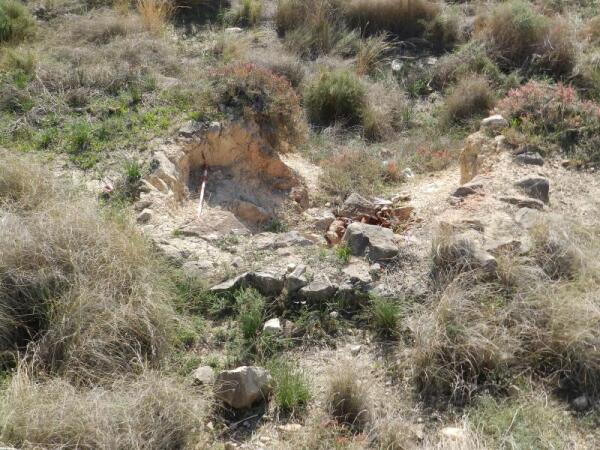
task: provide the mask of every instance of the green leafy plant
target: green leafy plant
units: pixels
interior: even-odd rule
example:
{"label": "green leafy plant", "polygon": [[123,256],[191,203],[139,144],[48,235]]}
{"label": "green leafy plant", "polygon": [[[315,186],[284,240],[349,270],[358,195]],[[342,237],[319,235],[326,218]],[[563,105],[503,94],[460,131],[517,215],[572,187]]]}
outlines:
{"label": "green leafy plant", "polygon": [[19,42],[32,35],[35,30],[35,22],[28,10],[20,1],[14,0],[0,0],[0,42]]}
{"label": "green leafy plant", "polygon": [[275,382],[275,389],[274,400],[281,412],[286,414],[297,415],[304,411],[311,398],[310,385],[305,373],[294,364],[282,359],[270,362],[269,368]]}
{"label": "green leafy plant", "polygon": [[369,310],[369,314],[371,325],[376,334],[382,337],[392,337],[397,336],[399,330],[399,326],[402,310],[397,300],[389,298],[376,296],[372,296]]}
{"label": "green leafy plant", "polygon": [[304,100],[310,122],[319,126],[328,126],[338,122],[348,126],[361,125],[363,117],[363,112],[367,106],[366,91],[361,82],[355,74],[347,70],[332,71],[323,71],[318,78],[305,89]]}

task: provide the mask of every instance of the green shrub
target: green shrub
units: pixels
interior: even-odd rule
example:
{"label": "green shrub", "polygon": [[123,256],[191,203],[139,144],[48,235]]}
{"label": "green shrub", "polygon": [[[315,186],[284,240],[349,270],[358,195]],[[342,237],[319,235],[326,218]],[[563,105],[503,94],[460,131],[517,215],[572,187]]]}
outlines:
{"label": "green shrub", "polygon": [[289,362],[282,360],[277,360],[269,365],[270,371],[274,379],[275,388],[274,399],[277,406],[283,413],[293,415],[301,413],[307,406],[311,398],[310,385],[305,373],[295,365]]}
{"label": "green shrub", "polygon": [[495,105],[495,95],[485,76],[479,75],[472,75],[459,81],[445,100],[442,117],[442,121],[446,124],[461,124],[473,118],[477,118],[487,114],[490,109]]}
{"label": "green shrub", "polygon": [[347,245],[343,244],[344,245],[338,245],[335,249],[335,253],[337,257],[342,264],[347,264],[350,260],[352,254],[351,252],[351,248]]}
{"label": "green shrub", "polygon": [[485,43],[491,55],[503,69],[521,68],[529,71],[545,73],[558,77],[569,75],[575,65],[576,53],[572,31],[564,20],[556,19],[550,19],[536,12],[530,4],[521,0],[512,0],[508,2],[499,4],[484,21],[479,34]]}
{"label": "green shrub", "polygon": [[326,71],[321,73],[317,80],[307,86],[304,96],[305,105],[310,123],[319,126],[328,126],[338,122],[346,126],[361,125],[364,111],[367,106],[366,91],[358,77],[351,72],[346,70],[330,72]]}
{"label": "green shrub", "polygon": [[241,333],[244,339],[251,340],[257,338],[262,330],[264,319],[265,299],[259,292],[253,289],[242,289],[235,294],[235,298],[238,312],[238,320]]}
{"label": "green shrub", "polygon": [[536,81],[531,81],[517,89],[511,90],[505,98],[498,103],[496,110],[507,118],[516,129],[528,135],[540,137],[545,142],[563,150],[586,163],[596,164],[600,163],[600,105],[589,100],[581,100],[573,87]]}
{"label": "green shrub", "polygon": [[215,72],[213,76],[213,81],[215,102],[225,114],[232,115],[236,118],[242,117],[255,122],[260,126],[260,130],[264,138],[277,150],[281,152],[289,151],[289,147],[297,144],[303,141],[306,130],[299,98],[287,80],[274,74],[268,70],[251,64],[237,64],[226,67]]}
{"label": "green shrub", "polygon": [[0,42],[18,42],[23,40],[32,35],[35,29],[35,22],[28,9],[18,0],[0,0]]}
{"label": "green shrub", "polygon": [[440,58],[433,68],[431,78],[431,85],[434,89],[443,90],[451,85],[456,83],[463,78],[472,74],[480,74],[486,77],[494,83],[500,83],[502,75],[496,63],[487,55],[485,47],[481,43],[472,41],[461,46],[455,51]]}
{"label": "green shrub", "polygon": [[402,310],[397,299],[375,296],[371,297],[371,303],[369,309],[369,315],[371,326],[377,335],[384,337],[395,337],[398,333]]}

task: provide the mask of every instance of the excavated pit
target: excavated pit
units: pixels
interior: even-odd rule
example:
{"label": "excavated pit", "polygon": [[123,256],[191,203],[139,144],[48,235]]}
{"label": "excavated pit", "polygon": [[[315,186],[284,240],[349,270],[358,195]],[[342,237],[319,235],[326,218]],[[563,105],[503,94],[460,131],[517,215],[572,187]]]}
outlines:
{"label": "excavated pit", "polygon": [[[307,198],[306,188],[298,175],[280,159],[278,155],[262,137],[256,124],[244,122],[235,122],[224,125],[216,123],[207,126],[183,130],[176,140],[162,145],[155,157],[158,167],[146,180],[159,199],[158,203],[169,204],[181,210],[177,214],[186,218],[182,228],[194,228],[197,233],[222,232],[231,229],[236,232],[257,232],[278,216],[285,202],[294,201],[302,208],[306,208]],[[202,215],[197,214],[201,187],[205,166],[208,172]]]}

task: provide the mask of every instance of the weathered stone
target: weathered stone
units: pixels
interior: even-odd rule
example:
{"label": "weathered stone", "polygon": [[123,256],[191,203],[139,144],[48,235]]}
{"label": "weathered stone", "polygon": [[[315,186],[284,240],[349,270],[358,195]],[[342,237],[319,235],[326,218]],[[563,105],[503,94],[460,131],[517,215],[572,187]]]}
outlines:
{"label": "weathered stone", "polygon": [[283,290],[283,278],[281,275],[264,272],[246,272],[236,277],[214,286],[209,290],[212,292],[218,294],[233,292],[241,288],[246,288],[251,287],[256,289],[262,294],[268,296],[276,296]]}
{"label": "weathered stone", "polygon": [[202,132],[202,123],[191,120],[183,125],[179,130],[179,134],[184,137],[192,137]]}
{"label": "weathered stone", "polygon": [[343,204],[339,212],[341,216],[348,217],[352,217],[364,215],[370,216],[374,216],[377,212],[377,208],[375,204],[360,195],[356,193],[351,193],[348,197]]}
{"label": "weathered stone", "polygon": [[350,345],[349,347],[350,353],[353,355],[351,356],[356,356],[361,352],[362,348],[362,346],[360,345]]}
{"label": "weathered stone", "polygon": [[212,384],[215,380],[215,376],[214,369],[209,366],[201,366],[194,370],[192,376],[193,384],[198,385],[208,385]]}
{"label": "weathered stone", "polygon": [[332,246],[337,245],[341,241],[343,234],[345,230],[345,223],[341,220],[334,220],[331,224],[326,234],[326,239],[329,245]]}
{"label": "weathered stone", "polygon": [[217,294],[221,294],[235,291],[245,286],[247,282],[249,273],[247,272],[233,278],[225,281],[221,283],[210,288],[210,292]]}
{"label": "weathered stone", "polygon": [[231,210],[241,221],[255,225],[265,224],[272,219],[272,215],[262,207],[250,202],[239,200],[232,205]]}
{"label": "weathered stone", "polygon": [[591,405],[590,399],[586,394],[579,396],[572,400],[571,403],[574,410],[579,412],[587,410]]}
{"label": "weathered stone", "polygon": [[306,265],[298,265],[292,272],[288,274],[286,278],[284,283],[285,287],[290,294],[296,292],[308,284],[308,282],[304,275],[306,271]]}
{"label": "weathered stone", "polygon": [[519,154],[515,157],[516,161],[523,164],[530,165],[535,165],[542,166],[544,163],[544,159],[539,153],[535,152],[526,152]]}
{"label": "weathered stone", "polygon": [[137,201],[134,205],[134,210],[140,212],[148,208],[153,204],[152,200],[151,200],[145,199],[147,200],[141,200]]}
{"label": "weathered stone", "polygon": [[472,253],[472,258],[475,265],[490,274],[496,274],[498,265],[496,258],[485,250],[481,248],[476,247]]}
{"label": "weathered stone", "polygon": [[247,281],[249,285],[257,290],[264,295],[269,296],[277,296],[283,289],[284,282],[282,275],[263,272],[252,272],[248,274]]}
{"label": "weathered stone", "polygon": [[278,249],[293,246],[309,246],[314,245],[313,241],[303,236],[296,230],[284,233],[263,233],[257,237],[257,249],[261,250],[272,249]]}
{"label": "weathered stone", "polygon": [[347,243],[350,248],[353,255],[360,256],[366,256],[372,261],[376,261],[390,259],[394,258],[398,253],[398,246],[395,240],[395,236],[392,230],[378,226],[355,222],[348,226],[342,240]]}
{"label": "weathered stone", "polygon": [[299,295],[309,303],[320,303],[324,301],[332,299],[336,294],[338,287],[326,280],[314,280],[299,290]]}
{"label": "weathered stone", "polygon": [[264,399],[269,395],[272,390],[272,377],[265,369],[253,366],[243,366],[235,369],[221,372],[218,375],[215,382],[215,393],[216,397],[235,409],[242,409],[250,407],[255,403]]}
{"label": "weathered stone", "polygon": [[474,181],[473,181],[460,186],[456,189],[452,195],[456,197],[465,197],[476,194],[483,189],[483,183]]}
{"label": "weathered stone", "polygon": [[265,322],[263,326],[263,332],[269,334],[278,334],[282,333],[283,329],[279,318],[274,318]]}
{"label": "weathered stone", "polygon": [[544,207],[544,203],[541,201],[533,198],[516,196],[501,196],[499,200],[510,204],[515,205],[521,208],[528,208],[542,210]]}
{"label": "weathered stone", "polygon": [[360,260],[358,261],[354,261],[352,262],[342,270],[343,273],[353,285],[358,283],[367,285],[373,282],[372,278],[369,272],[369,265]]}
{"label": "weathered stone", "polygon": [[149,222],[152,218],[152,211],[149,209],[145,209],[137,216],[136,221],[141,224],[145,224]]}
{"label": "weathered stone", "polygon": [[502,115],[496,114],[486,118],[481,121],[481,128],[488,130],[499,130],[508,127],[508,122]]}
{"label": "weathered stone", "polygon": [[304,214],[311,223],[313,228],[317,230],[322,232],[326,232],[329,228],[331,224],[335,219],[335,217],[332,211],[327,209],[312,208],[307,210]]}
{"label": "weathered stone", "polygon": [[535,209],[527,208],[521,208],[516,212],[515,217],[515,221],[525,229],[529,229],[533,227],[539,223],[541,219],[541,213]]}
{"label": "weathered stone", "polygon": [[549,203],[549,179],[542,177],[535,176],[533,177],[527,177],[520,180],[516,183],[516,186],[522,189],[527,195],[531,197],[542,201],[545,203]]}

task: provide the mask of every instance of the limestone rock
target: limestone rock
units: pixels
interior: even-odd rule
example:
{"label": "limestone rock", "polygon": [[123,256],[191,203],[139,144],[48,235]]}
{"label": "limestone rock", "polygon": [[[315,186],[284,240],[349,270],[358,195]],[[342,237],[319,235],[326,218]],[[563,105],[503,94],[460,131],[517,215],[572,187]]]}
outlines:
{"label": "limestone rock", "polygon": [[283,329],[281,322],[279,318],[274,318],[269,320],[268,320],[264,323],[263,328],[263,332],[269,334],[278,334],[282,333]]}
{"label": "limestone rock", "polygon": [[314,245],[313,241],[302,235],[296,230],[284,233],[262,233],[255,239],[256,243],[257,249],[261,250],[274,249],[274,250],[292,246],[309,246]]}
{"label": "limestone rock", "polygon": [[483,129],[496,131],[508,127],[508,122],[502,115],[496,114],[486,118],[481,121],[481,128]]}
{"label": "limestone rock", "polygon": [[366,256],[372,261],[376,261],[390,259],[394,258],[398,253],[398,246],[395,240],[395,236],[392,230],[378,226],[355,222],[348,226],[342,240],[347,243],[350,248],[353,255],[360,256]]}
{"label": "limestone rock", "polygon": [[193,383],[196,385],[208,385],[212,384],[215,380],[215,376],[214,369],[209,366],[201,366],[194,370],[192,374]]}
{"label": "limestone rock", "polygon": [[326,280],[314,280],[299,290],[300,296],[308,302],[311,303],[320,303],[332,299],[336,294],[338,287]]}
{"label": "limestone rock", "polygon": [[465,197],[476,194],[484,188],[483,183],[476,181],[472,181],[457,188],[452,195],[456,197]]}
{"label": "limestone rock", "polygon": [[152,211],[149,209],[145,209],[136,217],[136,221],[141,224],[145,224],[149,222],[152,218]]}
{"label": "limestone rock", "polygon": [[218,374],[215,383],[215,393],[216,397],[235,409],[242,409],[250,407],[255,403],[266,398],[272,392],[272,378],[268,371],[262,368],[254,366],[244,366],[231,370],[223,371]]}
{"label": "limestone rock", "polygon": [[202,123],[191,120],[183,125],[179,130],[179,134],[183,137],[187,137],[189,138],[202,132]]}
{"label": "limestone rock", "polygon": [[331,246],[337,245],[341,241],[343,234],[345,230],[345,223],[341,220],[334,220],[331,224],[325,236],[328,243]]}
{"label": "limestone rock", "polygon": [[285,280],[284,284],[287,291],[291,294],[296,292],[308,284],[308,282],[304,275],[306,271],[306,265],[299,265],[294,268],[292,272],[288,274]]}
{"label": "limestone rock", "polygon": [[256,289],[262,294],[268,296],[274,296],[279,294],[283,288],[283,277],[278,274],[263,272],[247,272],[238,276],[212,287],[209,292],[219,294],[233,292],[241,288],[246,288],[251,287]]}
{"label": "limestone rock", "polygon": [[518,154],[515,158],[519,163],[527,165],[532,165],[543,166],[544,160],[542,156],[537,152],[523,152],[525,153]]}
{"label": "limestone rock", "polygon": [[348,277],[348,281],[353,284],[359,283],[361,284],[368,285],[372,283],[372,278],[370,272],[370,268],[369,264],[359,260],[360,261],[354,261],[352,262],[342,270],[343,274]]}
{"label": "limestone rock", "polygon": [[587,395],[581,395],[572,400],[571,404],[574,410],[579,412],[587,410],[590,406],[591,404],[590,400]]}
{"label": "limestone rock", "polygon": [[284,282],[282,275],[263,272],[251,272],[248,277],[248,283],[264,295],[269,296],[274,296],[279,294],[283,289]]}
{"label": "limestone rock", "polygon": [[148,208],[153,204],[152,200],[144,199],[145,200],[140,200],[135,203],[133,207],[135,211],[140,212]]}
{"label": "limestone rock", "polygon": [[516,212],[515,217],[515,221],[525,229],[529,229],[535,226],[541,219],[541,213],[535,209],[527,208],[521,208]]}
{"label": "limestone rock", "polygon": [[241,221],[256,225],[264,224],[268,222],[272,219],[272,215],[263,208],[250,202],[239,200],[233,204],[232,211]]}
{"label": "limestone rock", "polygon": [[335,217],[332,211],[328,209],[311,208],[307,210],[304,214],[306,218],[310,221],[314,229],[322,232],[326,232],[329,228],[331,224],[335,219]]}
{"label": "limestone rock", "polygon": [[527,195],[531,197],[542,201],[545,203],[549,203],[549,181],[547,178],[536,176],[528,177],[519,180],[516,184],[516,186],[523,190]]}
{"label": "limestone rock", "polygon": [[516,196],[501,196],[499,200],[510,204],[518,206],[520,208],[528,208],[542,210],[544,207],[544,203],[541,201],[533,198]]}
{"label": "limestone rock", "polygon": [[351,193],[348,197],[344,202],[339,212],[340,215],[346,217],[352,217],[364,215],[370,216],[374,216],[377,212],[377,208],[375,204],[360,195],[356,193]]}

